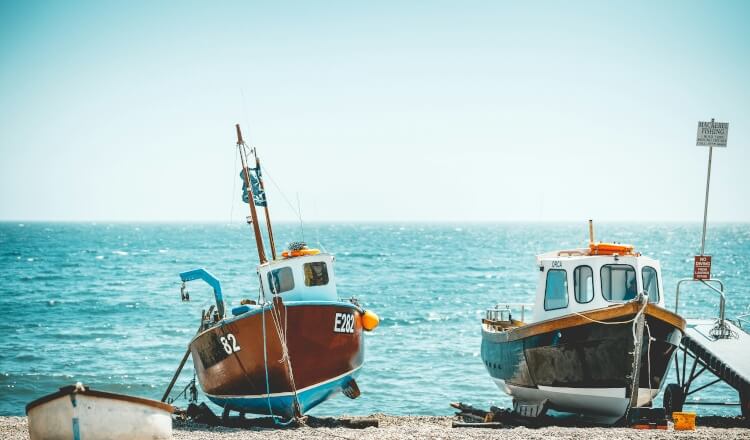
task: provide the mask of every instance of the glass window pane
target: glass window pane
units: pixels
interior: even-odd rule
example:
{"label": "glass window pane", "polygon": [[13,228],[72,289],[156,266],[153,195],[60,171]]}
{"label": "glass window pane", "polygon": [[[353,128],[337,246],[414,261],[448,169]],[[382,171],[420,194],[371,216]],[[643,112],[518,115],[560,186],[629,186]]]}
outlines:
{"label": "glass window pane", "polygon": [[304,264],[305,283],[306,286],[320,286],[328,284],[329,280],[326,264],[325,262],[315,262]]}
{"label": "glass window pane", "polygon": [[268,274],[268,280],[272,293],[279,294],[288,291],[293,290],[295,286],[292,270],[289,266],[270,271]]}
{"label": "glass window pane", "polygon": [[567,275],[565,270],[549,270],[547,274],[545,293],[545,310],[550,310],[563,308],[568,306]]}
{"label": "glass window pane", "polygon": [[587,303],[593,300],[594,293],[593,280],[593,270],[588,266],[578,266],[574,272],[574,288],[576,301],[580,303]]}
{"label": "glass window pane", "polygon": [[609,301],[627,301],[635,298],[637,291],[635,272],[634,268],[630,265],[616,264],[602,266],[601,271],[600,270],[601,278],[602,295]]}
{"label": "glass window pane", "polygon": [[643,289],[647,293],[649,298],[649,302],[655,303],[659,301],[659,290],[657,273],[655,269],[647,266],[642,269],[642,273]]}

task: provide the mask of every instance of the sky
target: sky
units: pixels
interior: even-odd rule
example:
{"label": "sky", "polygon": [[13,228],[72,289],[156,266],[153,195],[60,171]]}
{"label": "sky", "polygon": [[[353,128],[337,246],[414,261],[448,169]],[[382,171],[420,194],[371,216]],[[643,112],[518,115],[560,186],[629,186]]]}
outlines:
{"label": "sky", "polygon": [[294,221],[299,207],[304,221],[587,221],[702,221],[708,148],[694,146],[698,120],[730,122],[728,148],[714,148],[709,221],[750,222],[750,1],[547,2],[401,1],[250,2],[32,1],[0,0],[0,220],[241,222],[249,209],[242,202],[233,124],[240,123],[248,143],[257,148],[265,170],[272,219]]}

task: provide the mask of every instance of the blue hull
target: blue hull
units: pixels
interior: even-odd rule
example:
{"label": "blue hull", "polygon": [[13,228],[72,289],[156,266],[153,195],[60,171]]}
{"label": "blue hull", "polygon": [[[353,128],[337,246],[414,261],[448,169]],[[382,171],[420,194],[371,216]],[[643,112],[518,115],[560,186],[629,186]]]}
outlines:
{"label": "blue hull", "polygon": [[[250,396],[208,396],[211,401],[219,406],[240,412],[280,416],[286,418],[290,418],[294,416],[292,411],[294,398],[293,393],[268,394]],[[297,396],[303,414],[342,390],[346,385],[358,375],[359,369],[338,378],[309,387],[303,390],[298,391]],[[269,404],[272,412],[269,414]]]}

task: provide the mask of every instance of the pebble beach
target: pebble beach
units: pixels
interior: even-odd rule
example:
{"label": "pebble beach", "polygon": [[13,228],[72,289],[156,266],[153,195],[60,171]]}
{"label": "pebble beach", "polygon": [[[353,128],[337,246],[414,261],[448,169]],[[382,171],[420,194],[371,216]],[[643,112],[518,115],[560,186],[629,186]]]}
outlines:
{"label": "pebble beach", "polygon": [[[577,440],[583,438],[589,440],[608,439],[750,439],[750,428],[723,428],[700,426],[694,431],[686,431],[662,430],[639,430],[628,428],[582,428],[550,427],[531,429],[522,427],[502,429],[466,428],[451,428],[453,417],[409,416],[392,416],[377,414],[369,417],[379,419],[379,428],[352,429],[348,428],[313,428],[303,427],[291,429],[243,429],[190,424],[174,424],[173,439],[216,440],[247,439],[282,439],[289,440],[312,439],[335,439],[368,440],[399,439],[490,439],[504,438],[504,440],[539,439]],[[0,438],[7,440],[29,440],[27,421],[26,417],[0,417]]]}

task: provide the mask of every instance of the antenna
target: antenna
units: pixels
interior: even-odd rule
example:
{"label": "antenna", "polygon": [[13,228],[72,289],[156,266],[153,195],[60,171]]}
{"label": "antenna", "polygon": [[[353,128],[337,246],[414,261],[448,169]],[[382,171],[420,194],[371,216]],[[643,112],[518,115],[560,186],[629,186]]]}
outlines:
{"label": "antenna", "polygon": [[594,242],[594,233],[593,220],[591,219],[588,220],[589,230],[589,243],[591,246]]}
{"label": "antenna", "polygon": [[296,193],[297,203],[297,211],[300,224],[300,226],[302,237],[302,241],[304,242],[305,241],[304,236],[304,229],[301,210],[300,203],[299,192]]}

